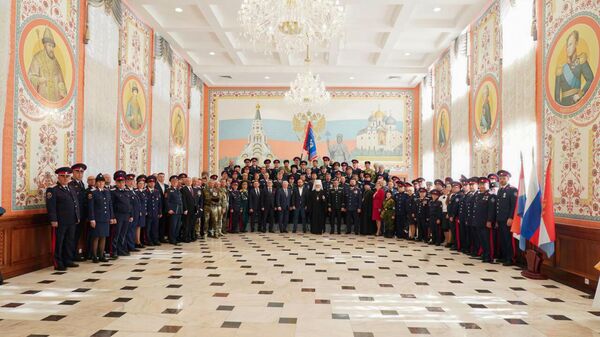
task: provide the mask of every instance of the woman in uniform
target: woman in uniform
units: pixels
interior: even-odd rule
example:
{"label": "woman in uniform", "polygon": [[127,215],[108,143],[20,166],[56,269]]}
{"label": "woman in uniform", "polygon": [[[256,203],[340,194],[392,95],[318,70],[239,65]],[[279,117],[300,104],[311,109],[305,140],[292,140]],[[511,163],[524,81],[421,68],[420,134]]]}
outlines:
{"label": "woman in uniform", "polygon": [[105,179],[102,174],[98,174],[95,181],[95,187],[89,190],[87,195],[88,205],[87,203],[88,215],[88,219],[91,227],[90,234],[92,241],[92,246],[91,255],[93,263],[104,262],[108,262],[104,255],[106,239],[109,235],[109,225],[117,223],[114,217],[110,191],[105,188]]}

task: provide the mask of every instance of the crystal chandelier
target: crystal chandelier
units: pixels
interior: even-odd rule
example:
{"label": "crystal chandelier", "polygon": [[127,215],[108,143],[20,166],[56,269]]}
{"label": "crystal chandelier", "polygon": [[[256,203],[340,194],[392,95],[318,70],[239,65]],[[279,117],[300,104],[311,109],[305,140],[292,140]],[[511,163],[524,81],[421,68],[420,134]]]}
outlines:
{"label": "crystal chandelier", "polygon": [[[308,109],[312,107],[324,105],[329,102],[331,98],[330,94],[326,89],[324,82],[321,81],[318,74],[313,74],[309,67],[307,72],[303,73],[298,73],[296,78],[290,85],[290,89],[285,94],[285,100],[290,103]],[[307,55],[305,61],[308,67],[310,65],[310,56],[308,46],[307,47]]]}
{"label": "crystal chandelier", "polygon": [[264,49],[266,53],[271,53],[273,45],[278,52],[288,55],[298,52],[307,44],[321,45],[326,48],[330,42],[342,34],[344,19],[344,7],[339,4],[339,0],[244,0],[238,14],[239,20],[244,31],[243,36],[251,42],[256,49]]}

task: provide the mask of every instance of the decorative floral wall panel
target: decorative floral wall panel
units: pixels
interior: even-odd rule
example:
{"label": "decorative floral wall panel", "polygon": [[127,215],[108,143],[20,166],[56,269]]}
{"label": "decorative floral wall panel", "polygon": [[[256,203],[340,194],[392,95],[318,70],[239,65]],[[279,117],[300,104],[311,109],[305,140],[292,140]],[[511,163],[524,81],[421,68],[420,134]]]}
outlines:
{"label": "decorative floral wall panel", "polygon": [[61,1],[13,0],[11,17],[11,45],[15,47],[10,55],[3,149],[3,175],[6,179],[3,185],[3,198],[6,202],[4,206],[10,211],[17,211],[41,209],[45,206],[44,193],[46,187],[54,184],[54,170],[59,166],[70,165],[81,158],[83,85],[83,60],[84,56],[82,38],[84,23],[85,1]]}
{"label": "decorative floral wall panel", "polygon": [[434,65],[434,105],[433,128],[434,164],[435,165],[434,172],[434,177],[445,177],[451,175],[451,127],[450,123],[452,101],[451,96],[452,84],[450,58],[450,54],[447,50]]}
{"label": "decorative floral wall panel", "polygon": [[135,16],[135,14],[124,5],[122,15],[122,23],[120,33],[119,68],[120,76],[119,85],[118,124],[117,161],[119,169],[138,174],[145,172],[150,168],[150,144],[152,125],[152,100],[151,79],[153,59],[153,30]]}
{"label": "decorative floral wall panel", "polygon": [[542,44],[541,64],[538,64],[542,101],[543,145],[544,163],[552,156],[553,160],[553,170],[552,174],[555,200],[554,201],[555,212],[561,217],[584,220],[600,221],[600,98],[598,94],[598,81],[600,77],[600,5],[595,1],[555,0],[553,1],[539,1],[542,24],[541,36],[538,42]]}
{"label": "decorative floral wall panel", "polygon": [[478,175],[486,175],[491,172],[496,172],[501,164],[501,117],[502,111],[501,96],[501,71],[502,41],[500,19],[500,5],[498,0],[495,0],[482,16],[473,24],[471,32],[471,55],[470,59],[471,73],[471,107],[470,111],[471,155],[471,174]]}
{"label": "decorative floral wall panel", "polygon": [[178,174],[187,171],[188,156],[189,118],[190,82],[190,69],[189,65],[184,59],[173,52],[170,83],[170,99],[171,103],[170,108],[169,133],[169,174]]}

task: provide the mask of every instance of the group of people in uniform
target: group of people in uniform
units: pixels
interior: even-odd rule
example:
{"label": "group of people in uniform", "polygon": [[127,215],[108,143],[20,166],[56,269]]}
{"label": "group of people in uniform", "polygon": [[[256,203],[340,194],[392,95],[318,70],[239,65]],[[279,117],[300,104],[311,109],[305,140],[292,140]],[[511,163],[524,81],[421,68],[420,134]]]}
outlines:
{"label": "group of people in uniform", "polygon": [[46,190],[46,204],[53,231],[54,264],[57,271],[79,266],[74,262],[88,259],[95,263],[128,255],[144,247],[168,243],[176,245],[210,237],[219,238],[227,233],[264,232],[295,233],[299,231],[323,234],[329,226],[329,233],[371,235],[417,240],[447,247],[480,258],[486,263],[501,259],[506,265],[514,263],[514,242],[510,230],[518,191],[509,184],[510,172],[502,170],[484,177],[462,178],[456,181],[449,177],[429,183],[420,177],[409,183],[403,178],[390,174],[383,165],[373,165],[367,160],[361,167],[355,158],[350,164],[333,162],[326,155],[322,161],[312,160],[310,164],[299,157],[283,161],[266,159],[260,167],[257,158],[246,158],[242,166],[230,162],[222,171],[220,176],[203,174],[202,178],[191,178],[185,173],[170,176],[167,183],[164,174],[136,175],[119,170],[112,175],[102,174],[87,177],[87,187],[83,180],[86,165],[82,163],[56,169],[57,184]]}

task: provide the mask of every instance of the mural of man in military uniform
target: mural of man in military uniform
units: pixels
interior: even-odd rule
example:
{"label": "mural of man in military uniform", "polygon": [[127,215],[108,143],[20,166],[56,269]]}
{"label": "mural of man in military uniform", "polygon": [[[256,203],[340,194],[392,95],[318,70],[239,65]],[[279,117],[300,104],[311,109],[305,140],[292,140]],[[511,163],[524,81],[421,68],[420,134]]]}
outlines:
{"label": "mural of man in military uniform", "polygon": [[[588,62],[588,55],[585,53],[577,53],[577,45],[579,41],[579,31],[573,30],[567,37],[566,49],[567,57],[567,62],[557,68],[555,83],[555,101],[564,106],[570,106],[575,104],[585,95],[591,84],[594,78],[593,72]],[[586,83],[582,85],[582,76]]]}

